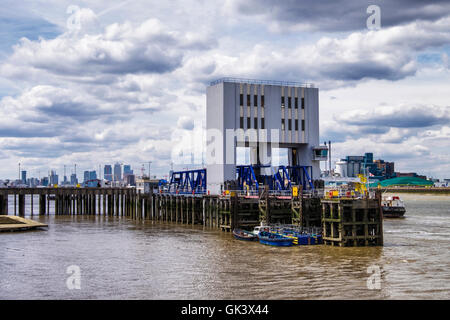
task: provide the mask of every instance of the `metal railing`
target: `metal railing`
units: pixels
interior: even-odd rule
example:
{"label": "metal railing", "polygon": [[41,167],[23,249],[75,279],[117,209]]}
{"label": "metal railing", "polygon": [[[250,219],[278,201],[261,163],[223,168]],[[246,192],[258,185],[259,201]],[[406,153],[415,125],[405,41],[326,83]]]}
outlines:
{"label": "metal railing", "polygon": [[293,87],[297,87],[314,88],[315,87],[313,83],[308,83],[289,81],[266,80],[249,79],[237,78],[228,77],[224,77],[216,80],[210,83],[211,86],[224,82],[237,83],[256,84],[265,85],[288,86]]}

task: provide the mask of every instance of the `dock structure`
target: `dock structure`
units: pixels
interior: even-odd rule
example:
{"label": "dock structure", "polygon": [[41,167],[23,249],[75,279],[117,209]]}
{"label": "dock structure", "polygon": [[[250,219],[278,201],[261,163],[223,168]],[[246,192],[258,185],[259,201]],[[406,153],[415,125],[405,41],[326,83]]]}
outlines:
{"label": "dock structure", "polygon": [[381,198],[373,199],[322,199],[317,196],[306,195],[301,192],[295,196],[264,193],[257,195],[249,195],[232,192],[226,195],[150,193],[142,193],[133,188],[0,188],[0,215],[13,214],[8,212],[9,201],[13,201],[14,214],[24,218],[26,204],[28,200],[30,208],[27,212],[31,216],[35,214],[44,215],[95,215],[124,217],[137,220],[198,225],[229,231],[235,228],[250,228],[262,224],[294,224],[306,227],[322,227],[325,244],[344,246],[371,245],[383,245]]}
{"label": "dock structure", "polygon": [[376,198],[356,199],[337,198],[329,199],[321,199],[322,207],[323,240],[326,245],[341,246],[383,246],[383,214],[381,208],[381,195],[378,191]]}
{"label": "dock structure", "polygon": [[0,216],[0,232],[4,232],[23,231],[28,230],[45,227],[48,227],[48,225],[32,220],[23,218],[22,217],[12,216],[2,216],[4,215]]}

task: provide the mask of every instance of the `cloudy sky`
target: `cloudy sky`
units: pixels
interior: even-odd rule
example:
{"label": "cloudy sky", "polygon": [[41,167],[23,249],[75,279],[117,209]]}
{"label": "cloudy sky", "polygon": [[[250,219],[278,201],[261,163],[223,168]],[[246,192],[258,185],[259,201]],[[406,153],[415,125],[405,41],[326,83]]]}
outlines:
{"label": "cloudy sky", "polygon": [[[334,141],[334,158],[373,152],[374,157],[396,162],[396,169],[405,172],[413,171],[435,177],[450,179],[450,3],[446,1],[407,0],[389,1],[334,0],[308,1],[231,0],[216,2],[203,0],[163,1],[134,0],[126,1],[78,1],[46,0],[21,1],[2,0],[0,14],[0,179],[18,177],[18,162],[33,176],[44,175],[52,168],[62,175],[63,165],[71,168],[75,162],[80,170],[97,169],[99,164],[119,162],[131,164],[138,173],[142,164],[152,160],[152,174],[167,174],[176,137],[189,136],[205,119],[205,87],[213,80],[226,76],[235,77],[313,82],[320,90],[320,124],[321,140]],[[367,6],[377,4],[381,10],[381,29],[372,31],[367,28]]]}

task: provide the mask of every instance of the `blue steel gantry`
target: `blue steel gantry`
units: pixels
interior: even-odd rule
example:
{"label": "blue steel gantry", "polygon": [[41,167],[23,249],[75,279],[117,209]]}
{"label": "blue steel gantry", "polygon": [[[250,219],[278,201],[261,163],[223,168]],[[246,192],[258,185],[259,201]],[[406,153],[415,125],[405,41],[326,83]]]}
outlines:
{"label": "blue steel gantry", "polygon": [[206,169],[197,169],[195,170],[188,170],[182,171],[172,172],[169,184],[169,193],[188,194],[202,194],[206,193],[207,185],[207,180]]}

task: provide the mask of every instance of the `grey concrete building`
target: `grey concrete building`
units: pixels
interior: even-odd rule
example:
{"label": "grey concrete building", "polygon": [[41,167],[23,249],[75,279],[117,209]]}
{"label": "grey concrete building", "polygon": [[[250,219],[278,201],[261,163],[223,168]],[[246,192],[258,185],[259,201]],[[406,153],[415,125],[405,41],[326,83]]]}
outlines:
{"label": "grey concrete building", "polygon": [[[318,89],[312,85],[292,82],[253,80],[225,78],[213,82],[207,89],[207,156],[208,188],[212,193],[218,193],[224,181],[236,179],[236,147],[245,147],[250,149],[250,156],[251,164],[275,165],[272,160],[272,155],[275,148],[288,148],[289,165],[312,166],[312,178],[317,179],[320,175],[320,160],[326,160],[326,156],[323,152],[324,148],[319,146],[319,112]],[[270,168],[265,168],[263,174],[270,174]]]}

